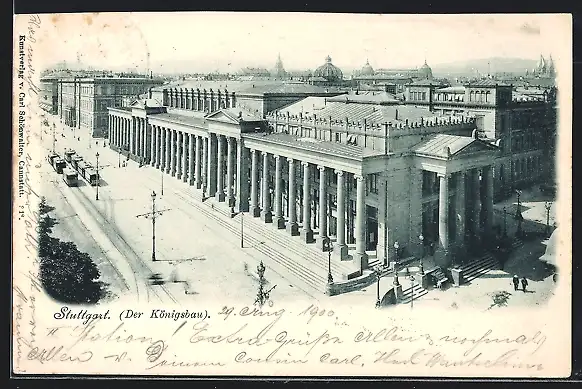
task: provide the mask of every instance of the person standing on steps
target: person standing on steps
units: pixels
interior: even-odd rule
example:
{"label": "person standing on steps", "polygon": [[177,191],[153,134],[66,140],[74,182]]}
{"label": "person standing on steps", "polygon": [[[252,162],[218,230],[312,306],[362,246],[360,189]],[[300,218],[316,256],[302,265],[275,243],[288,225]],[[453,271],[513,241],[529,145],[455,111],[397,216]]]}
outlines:
{"label": "person standing on steps", "polygon": [[523,293],[524,292],[525,294],[526,290],[527,286],[528,286],[528,282],[526,278],[524,276],[521,281]]}
{"label": "person standing on steps", "polygon": [[513,280],[514,290],[517,291],[518,291],[519,287],[519,277],[516,275],[513,276]]}

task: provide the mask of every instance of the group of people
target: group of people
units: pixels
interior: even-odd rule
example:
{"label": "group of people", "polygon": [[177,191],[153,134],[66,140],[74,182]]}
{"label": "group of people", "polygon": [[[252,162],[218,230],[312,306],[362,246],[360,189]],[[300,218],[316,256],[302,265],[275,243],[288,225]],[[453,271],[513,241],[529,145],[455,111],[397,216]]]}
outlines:
{"label": "group of people", "polygon": [[[519,278],[516,274],[515,276],[514,274],[513,279],[514,290],[517,291],[519,290],[520,279]],[[522,290],[525,294],[528,283],[528,282],[526,278],[524,277],[522,278],[521,279]]]}

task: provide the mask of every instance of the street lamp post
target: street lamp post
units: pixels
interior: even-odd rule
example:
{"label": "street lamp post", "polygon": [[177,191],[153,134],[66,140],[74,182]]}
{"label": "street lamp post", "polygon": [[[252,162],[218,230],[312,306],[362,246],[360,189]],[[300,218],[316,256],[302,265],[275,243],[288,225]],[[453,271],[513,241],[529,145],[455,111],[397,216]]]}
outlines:
{"label": "street lamp post", "polygon": [[118,151],[118,166],[120,169],[121,165],[121,147]]}
{"label": "street lamp post", "polygon": [[161,195],[165,194],[164,193],[164,173],[162,169],[161,171]]}
{"label": "street lamp post", "polygon": [[421,233],[419,236],[419,239],[421,247],[421,253],[419,270],[421,275],[424,275],[423,260],[424,256],[425,256],[424,237]]}
{"label": "street lamp post", "polygon": [[333,246],[330,238],[328,236],[326,240],[327,245],[328,257],[328,284],[330,284],[334,282],[333,277],[331,271],[331,254],[333,250]]}
{"label": "street lamp post", "polygon": [[99,154],[97,151],[96,156],[96,175],[97,173],[96,182],[96,195],[95,199],[98,200],[99,200],[99,183],[100,179],[99,168]]}
{"label": "street lamp post", "polygon": [[394,243],[395,255],[395,260],[396,258],[394,269],[394,280],[393,284],[396,286],[400,285],[399,282],[398,277],[398,273],[399,253],[399,244],[397,241]]}
{"label": "street lamp post", "polygon": [[545,202],[546,216],[546,226],[545,231],[546,235],[549,235],[550,231],[550,211],[552,204],[551,202]]}
{"label": "street lamp post", "polygon": [[522,221],[521,206],[520,197],[522,193],[520,190],[516,190],[517,199],[517,203],[516,218],[518,223],[517,230],[517,235],[521,237],[522,231]]}

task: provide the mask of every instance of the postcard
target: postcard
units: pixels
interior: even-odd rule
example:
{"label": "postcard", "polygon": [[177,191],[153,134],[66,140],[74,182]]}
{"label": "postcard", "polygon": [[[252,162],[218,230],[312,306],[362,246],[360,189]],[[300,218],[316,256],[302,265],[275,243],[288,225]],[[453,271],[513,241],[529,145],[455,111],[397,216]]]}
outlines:
{"label": "postcard", "polygon": [[568,377],[571,373],[571,234],[572,18],[569,14],[420,15],[200,12],[15,15],[13,91],[13,225],[11,350],[13,374],[61,374],[183,376],[362,377]]}

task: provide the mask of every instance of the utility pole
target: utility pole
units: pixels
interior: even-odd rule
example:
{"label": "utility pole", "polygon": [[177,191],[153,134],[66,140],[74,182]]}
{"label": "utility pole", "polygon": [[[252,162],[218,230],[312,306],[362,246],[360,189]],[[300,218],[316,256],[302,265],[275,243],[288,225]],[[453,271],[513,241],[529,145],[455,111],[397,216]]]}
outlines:
{"label": "utility pole", "polygon": [[156,210],[155,199],[156,201],[156,194],[153,190],[151,195],[152,203],[152,211],[144,214],[136,215],[137,218],[144,217],[152,220],[152,261],[156,262],[155,249],[155,221],[157,217],[161,215],[165,212],[171,209]]}
{"label": "utility pole", "polygon": [[96,156],[96,172],[97,176],[96,181],[96,200],[99,200],[99,154],[97,151]]}

